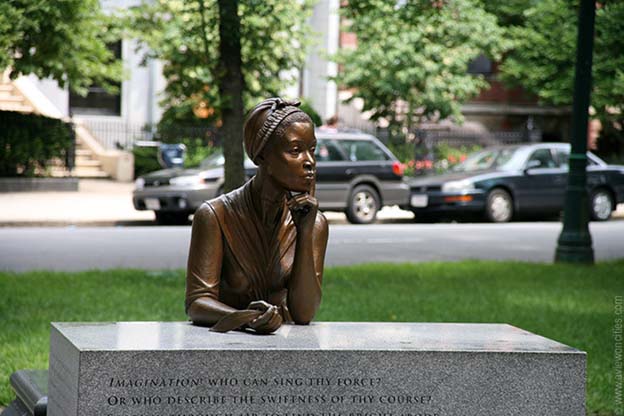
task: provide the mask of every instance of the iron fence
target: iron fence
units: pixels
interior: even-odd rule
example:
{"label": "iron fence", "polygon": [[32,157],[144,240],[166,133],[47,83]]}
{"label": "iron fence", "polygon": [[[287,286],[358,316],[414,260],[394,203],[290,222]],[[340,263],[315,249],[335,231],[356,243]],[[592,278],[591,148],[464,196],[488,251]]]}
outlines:
{"label": "iron fence", "polygon": [[90,132],[102,146],[108,149],[121,149],[130,150],[139,142],[152,142],[175,143],[182,142],[189,139],[200,139],[207,143],[215,145],[220,144],[220,137],[219,130],[213,126],[201,126],[175,125],[164,127],[159,127],[156,125],[144,125],[114,120],[81,120],[81,122]]}
{"label": "iron fence", "polygon": [[422,129],[414,131],[413,138],[414,153],[416,158],[423,158],[435,160],[435,154],[434,149],[443,145],[451,148],[470,147],[486,147],[504,145],[509,145],[541,141],[541,131],[524,129],[513,131],[494,131],[454,130],[425,130]]}
{"label": "iron fence", "polygon": [[414,175],[425,174],[433,170],[442,171],[466,158],[467,154],[477,148],[504,145],[509,145],[542,141],[541,130],[528,128],[512,131],[480,131],[472,129],[455,128],[451,129],[417,129],[406,135],[392,135],[388,129],[369,127],[358,129],[363,132],[374,135],[387,145],[401,161],[405,163],[409,173]]}

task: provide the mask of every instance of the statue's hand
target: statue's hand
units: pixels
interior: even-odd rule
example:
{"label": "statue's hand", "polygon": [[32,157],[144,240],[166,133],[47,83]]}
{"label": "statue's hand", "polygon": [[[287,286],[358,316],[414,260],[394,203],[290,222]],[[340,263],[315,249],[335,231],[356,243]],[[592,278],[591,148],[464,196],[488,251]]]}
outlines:
{"label": "statue's hand", "polygon": [[276,331],[282,325],[282,318],[279,312],[279,308],[264,301],[254,301],[249,304],[247,308],[248,309],[258,310],[264,313],[247,325],[260,334],[268,334]]}
{"label": "statue's hand", "polygon": [[318,209],[318,200],[313,196],[307,193],[303,193],[287,199],[287,204],[292,216],[293,220],[298,231],[312,232],[316,218],[316,216]]}

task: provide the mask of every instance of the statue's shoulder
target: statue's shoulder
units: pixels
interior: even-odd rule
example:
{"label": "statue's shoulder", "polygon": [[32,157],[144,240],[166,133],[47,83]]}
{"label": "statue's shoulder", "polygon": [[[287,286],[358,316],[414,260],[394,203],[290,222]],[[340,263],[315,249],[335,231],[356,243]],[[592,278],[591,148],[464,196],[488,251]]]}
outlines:
{"label": "statue's shoulder", "polygon": [[198,211],[206,212],[206,216],[210,211],[214,214],[220,213],[224,211],[225,207],[224,194],[212,199],[204,201],[200,207],[199,207]]}
{"label": "statue's shoulder", "polygon": [[226,194],[222,194],[210,200],[205,201],[198,209],[195,215],[200,215],[200,217],[208,217],[217,219],[220,224],[225,224],[234,210],[234,206],[239,206],[244,196],[246,186],[244,184],[243,186],[232,191]]}
{"label": "statue's shoulder", "polygon": [[193,218],[193,227],[210,228],[220,228],[219,223],[222,221],[225,210],[223,201],[219,197],[214,199],[203,202],[199,208],[196,211]]}
{"label": "statue's shoulder", "polygon": [[326,218],[322,212],[321,211],[317,211],[314,228],[316,233],[322,233],[322,235],[327,235],[328,233],[328,222]]}

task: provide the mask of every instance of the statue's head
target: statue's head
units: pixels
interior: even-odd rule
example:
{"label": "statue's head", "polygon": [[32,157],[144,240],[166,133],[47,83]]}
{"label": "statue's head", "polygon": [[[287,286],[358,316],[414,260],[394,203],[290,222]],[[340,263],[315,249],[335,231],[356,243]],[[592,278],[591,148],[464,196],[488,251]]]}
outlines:
{"label": "statue's head", "polygon": [[271,98],[263,101],[251,110],[247,116],[244,127],[244,139],[245,149],[250,159],[260,167],[270,177],[286,190],[298,192],[311,192],[314,184],[316,162],[314,155],[316,140],[314,133],[314,125],[310,117],[298,107],[299,102],[288,102],[278,98]]}

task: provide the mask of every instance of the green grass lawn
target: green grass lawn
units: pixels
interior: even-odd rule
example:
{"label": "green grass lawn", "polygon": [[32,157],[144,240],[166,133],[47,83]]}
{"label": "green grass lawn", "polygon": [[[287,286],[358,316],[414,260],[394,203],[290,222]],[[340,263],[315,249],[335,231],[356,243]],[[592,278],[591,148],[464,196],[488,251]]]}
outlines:
{"label": "green grass lawn", "polygon": [[[434,263],[397,265],[383,264],[328,268],[325,274],[323,303],[316,320],[337,321],[471,322],[493,322],[508,323],[575,347],[588,352],[588,386],[587,397],[588,413],[596,415],[614,415],[615,380],[613,327],[615,318],[614,299],[616,295],[624,295],[624,261],[604,263],[589,267],[502,262],[482,262],[469,261],[458,263]],[[152,272],[133,270],[72,273],[35,272],[31,273],[0,273],[0,407],[13,400],[8,378],[14,370],[26,368],[47,368],[50,321],[184,320],[184,271]]]}

